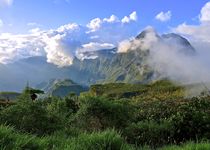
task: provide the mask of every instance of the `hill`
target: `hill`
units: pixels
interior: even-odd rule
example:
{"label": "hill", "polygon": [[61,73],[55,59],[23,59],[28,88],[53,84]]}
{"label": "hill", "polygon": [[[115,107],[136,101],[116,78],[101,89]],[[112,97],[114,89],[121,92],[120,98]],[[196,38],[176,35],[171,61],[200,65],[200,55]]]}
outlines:
{"label": "hill", "polygon": [[78,95],[82,92],[86,91],[87,89],[88,91],[88,88],[80,85],[76,83],[69,79],[51,79],[53,80],[49,80],[49,82],[43,82],[38,85],[37,84],[37,88],[42,89],[44,92],[45,90],[45,95],[48,96],[55,96],[62,97],[66,96],[70,93],[74,93]]}
{"label": "hill", "polygon": [[125,98],[130,99],[134,99],[139,100],[139,99],[147,101],[162,99],[162,100],[166,99],[179,98],[183,98],[185,95],[185,88],[186,87],[177,85],[167,80],[162,80],[147,84],[135,84],[119,83],[115,83],[101,84],[93,85],[91,86],[89,91],[82,94],[84,95],[97,96],[101,96],[113,99],[113,98],[118,99]]}

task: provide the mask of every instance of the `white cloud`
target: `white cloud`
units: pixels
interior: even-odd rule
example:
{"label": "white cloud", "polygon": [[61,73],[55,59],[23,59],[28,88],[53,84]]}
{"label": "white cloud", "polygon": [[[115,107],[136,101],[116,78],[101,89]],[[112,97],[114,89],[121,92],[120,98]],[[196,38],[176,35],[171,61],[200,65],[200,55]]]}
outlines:
{"label": "white cloud", "polygon": [[13,1],[14,0],[0,0],[0,5],[3,6],[8,6],[12,5]]}
{"label": "white cloud", "polygon": [[88,37],[85,31],[82,27],[75,23],[71,23],[73,24],[69,24],[62,26],[55,30],[51,30],[44,34],[43,37],[43,41],[44,41],[46,45],[44,48],[45,52],[46,52],[47,62],[52,63],[60,67],[68,66],[71,65],[75,56],[76,50],[81,47],[82,43],[86,42],[88,38]]}
{"label": "white cloud", "polygon": [[38,36],[32,34],[28,35],[15,35],[7,33],[2,33],[4,34],[0,34],[0,63],[4,63],[4,64],[12,62],[22,58],[33,56],[43,55],[42,51],[43,47],[43,43]]}
{"label": "white cloud", "polygon": [[129,23],[130,22],[130,18],[126,16],[121,20],[123,24],[124,23]]}
{"label": "white cloud", "polygon": [[69,23],[71,24],[67,24],[59,27],[57,30],[59,32],[71,31],[78,30],[80,28],[78,24],[74,23]]}
{"label": "white cloud", "polygon": [[126,23],[136,22],[138,18],[136,11],[132,12],[129,16],[126,16],[120,20],[119,19],[117,16],[113,15],[112,15],[108,18],[101,19],[99,18],[92,19],[87,25],[87,26],[90,30],[90,32],[94,32],[106,26],[106,27],[109,26],[115,26],[117,25],[119,27]]}
{"label": "white cloud", "polygon": [[203,25],[203,23],[199,25],[188,25],[185,23],[182,24],[178,26],[174,29],[175,32],[186,35],[195,40],[197,40],[205,42],[210,42],[210,21],[208,24],[207,22],[205,23]]}
{"label": "white cloud", "polygon": [[111,15],[110,18],[104,18],[103,21],[111,23],[116,22],[117,22],[119,21],[118,17],[114,16],[116,15]]}
{"label": "white cloud", "polygon": [[202,10],[201,8],[200,21],[203,22],[210,21],[210,2],[209,2],[204,5],[206,6],[203,6]]}
{"label": "white cloud", "polygon": [[114,45],[110,43],[103,43],[91,42],[87,44],[83,44],[82,47],[81,51],[95,51],[103,49],[110,49],[114,47]]}
{"label": "white cloud", "polygon": [[67,52],[64,45],[63,47],[60,43],[63,37],[63,36],[58,34],[58,35],[52,37],[48,37],[48,36],[44,38],[44,41],[47,42],[46,47],[45,45],[45,50],[47,54],[47,62],[52,63],[59,66],[60,67],[71,65],[73,60],[73,56]]}
{"label": "white cloud", "polygon": [[163,13],[165,12],[160,12],[160,13],[156,15],[155,19],[159,20],[160,21],[165,22],[170,20],[172,15],[171,12],[172,11],[166,11],[168,12]]}
{"label": "white cloud", "polygon": [[96,18],[92,20],[91,19],[90,23],[87,24],[87,27],[91,29],[92,33],[93,32],[99,29],[100,28],[103,21],[99,18]]}
{"label": "white cloud", "polygon": [[140,50],[145,51],[151,48],[154,43],[157,43],[158,39],[156,35],[156,31],[150,26],[149,26],[147,27],[146,27],[144,31],[146,32],[146,34],[144,38],[142,39],[138,39],[132,38],[134,39],[123,40],[123,41],[119,43],[118,48],[118,53],[125,53],[129,51],[134,51],[138,49],[142,49]]}
{"label": "white cloud", "polygon": [[137,21],[137,19],[138,19],[136,11],[135,11],[131,13],[129,17],[131,18],[129,19],[133,21]]}
{"label": "white cloud", "polygon": [[[111,15],[110,17],[102,19],[98,18],[91,20],[87,26],[83,26],[75,23],[66,24],[56,29],[47,30],[43,30],[39,28],[34,28],[29,30],[28,34],[21,35],[11,34],[0,34],[0,63],[8,63],[16,61],[16,60],[33,56],[41,55],[46,57],[47,62],[52,63],[60,67],[68,66],[72,64],[74,58],[80,53],[95,51],[96,50],[112,48],[117,45],[118,42],[128,38],[134,34],[136,34],[138,30],[134,21],[124,24],[119,20],[117,16]],[[132,13],[129,17],[133,20],[138,19],[135,17],[135,13]],[[89,56],[88,58],[96,58],[96,56]],[[30,23],[27,25],[35,25],[35,23]],[[83,54],[82,58],[86,57]]]}
{"label": "white cloud", "polygon": [[[195,55],[185,55],[187,54],[182,52],[189,49],[183,49],[183,43],[178,41],[170,43],[172,42],[170,40],[158,37],[155,31],[151,27],[147,28],[145,33],[144,38],[142,38],[124,41],[120,44],[117,51],[123,53],[131,51],[136,51],[141,52],[141,54],[149,49],[149,53],[146,53],[147,57],[145,57],[147,67],[151,67],[154,72],[154,79],[168,78],[177,83],[183,84],[196,83],[204,83],[210,81],[210,69],[209,52],[202,53],[202,57],[199,50],[197,50]],[[139,66],[140,73],[143,68]],[[203,56],[206,56],[206,60]]]}
{"label": "white cloud", "polygon": [[110,17],[102,19],[100,18],[96,18],[90,21],[91,22],[87,24],[87,28],[89,28],[88,34],[93,41],[91,42],[105,43],[103,42],[110,43],[117,45],[119,41],[121,41],[130,37],[138,33],[139,28],[136,23],[138,16],[137,18],[137,14],[134,10],[129,16],[127,21],[120,19],[116,16],[115,15],[111,15]]}
{"label": "white cloud", "polygon": [[78,49],[76,52],[76,57],[80,59],[80,60],[89,59],[94,59],[98,57],[97,53],[96,55],[95,52],[96,51],[104,49],[110,49],[115,47],[116,46],[110,43],[105,43],[89,42],[91,43],[84,44],[83,43],[82,48]]}
{"label": "white cloud", "polygon": [[[46,56],[47,62],[52,63],[60,67],[71,65],[72,62],[75,55],[75,52],[77,48],[81,45],[79,41],[82,40],[81,34],[80,32],[81,30],[77,24],[67,24],[55,30],[42,31],[41,29],[37,28],[33,29],[29,31],[29,34],[21,35],[16,35],[7,33],[1,34],[0,35],[0,63],[2,63],[6,64],[17,60],[20,59],[38,55]],[[84,30],[83,33],[85,34]]]}
{"label": "white cloud", "polygon": [[138,17],[136,11],[132,12],[129,16],[125,16],[121,21],[123,23],[128,23],[132,21],[137,21]]}
{"label": "white cloud", "polygon": [[173,30],[178,33],[181,34],[188,36],[192,40],[198,42],[196,41],[207,43],[208,46],[210,42],[210,10],[210,1],[203,6],[199,15],[200,17],[200,24],[198,25],[189,25],[185,23],[183,23],[179,25],[174,29]]}

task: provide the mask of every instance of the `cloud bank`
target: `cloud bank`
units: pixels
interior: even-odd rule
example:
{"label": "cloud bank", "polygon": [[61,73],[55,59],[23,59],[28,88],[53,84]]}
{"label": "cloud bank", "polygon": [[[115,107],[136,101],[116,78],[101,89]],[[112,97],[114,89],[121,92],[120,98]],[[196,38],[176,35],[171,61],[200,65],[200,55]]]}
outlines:
{"label": "cloud bank", "polygon": [[172,30],[180,34],[182,34],[188,37],[193,41],[195,42],[196,41],[207,43],[210,43],[210,10],[210,2],[209,2],[205,4],[201,10],[200,14],[199,15],[199,25],[191,25],[184,23],[183,23],[179,25],[175,28]]}
{"label": "cloud bank", "polygon": [[172,40],[177,42],[172,42],[163,36],[162,37],[158,37],[154,29],[150,27],[145,30],[145,38],[136,39],[129,41],[123,41],[119,46],[118,52],[141,51],[149,50],[147,61],[147,63],[156,73],[155,77],[162,78],[168,78],[173,81],[177,83],[184,84],[199,83],[203,83],[210,82],[210,60],[203,57],[201,57],[210,54],[203,51],[197,50],[195,55],[191,55],[186,51],[189,51],[188,46],[183,45],[183,43],[177,37],[173,35],[171,36]]}
{"label": "cloud bank", "polygon": [[[137,33],[136,23],[137,19],[137,14],[134,10],[128,17],[128,21],[124,22],[115,15],[105,18],[96,18],[91,20],[86,26],[80,25],[76,23],[71,23],[61,26],[57,29],[45,30],[38,28],[31,29],[28,34],[14,34],[4,33],[0,34],[0,63],[7,64],[16,61],[20,59],[29,57],[34,56],[46,56],[47,62],[52,63],[60,67],[68,66],[72,64],[74,58],[78,56],[80,60],[86,59],[82,53],[89,51],[96,51],[96,50],[112,48],[117,45],[117,43],[123,40],[129,38],[133,34]],[[35,25],[35,23],[30,23],[27,25],[31,26]]]}

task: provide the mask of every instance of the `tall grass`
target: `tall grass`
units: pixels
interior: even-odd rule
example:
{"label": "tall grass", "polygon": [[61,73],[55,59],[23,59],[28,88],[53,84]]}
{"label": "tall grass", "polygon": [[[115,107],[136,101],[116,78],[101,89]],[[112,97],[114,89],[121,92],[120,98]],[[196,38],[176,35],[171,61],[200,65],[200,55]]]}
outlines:
{"label": "tall grass", "polygon": [[187,143],[183,145],[179,146],[176,145],[172,146],[167,146],[160,149],[158,150],[210,150],[210,143],[208,142],[203,142],[199,143],[189,142],[191,143]]}
{"label": "tall grass", "polygon": [[35,137],[37,136],[18,132],[13,129],[13,128],[1,125],[0,128],[0,148],[1,150],[16,149],[21,149],[38,150],[36,149],[43,150],[47,150],[45,149],[54,150],[107,150],[132,150],[133,148],[127,144],[119,134],[113,130],[108,130],[103,132],[93,133],[90,134],[84,133],[74,138],[65,138],[65,136],[59,135],[40,137]]}

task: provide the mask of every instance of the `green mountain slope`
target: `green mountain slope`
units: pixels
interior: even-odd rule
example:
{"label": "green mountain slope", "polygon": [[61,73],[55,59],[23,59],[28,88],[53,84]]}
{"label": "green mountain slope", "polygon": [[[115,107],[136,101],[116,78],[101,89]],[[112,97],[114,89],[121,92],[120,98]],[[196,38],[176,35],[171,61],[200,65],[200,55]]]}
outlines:
{"label": "green mountain slope", "polygon": [[46,95],[49,96],[55,96],[62,97],[66,96],[70,93],[74,93],[78,95],[82,92],[86,91],[87,89],[87,87],[82,86],[76,83],[69,79],[54,79],[50,80],[47,84],[46,82],[44,83],[39,84],[37,87],[45,91]]}
{"label": "green mountain slope", "polygon": [[[1,80],[0,90],[15,91],[21,91],[24,87],[28,80],[33,87],[36,84],[41,81],[47,81],[54,78],[66,79],[69,78],[81,85],[89,86],[90,85],[100,83],[120,82],[129,83],[147,83],[154,80],[159,79],[157,73],[153,69],[149,67],[148,62],[148,57],[151,51],[142,51],[140,47],[136,47],[136,50],[131,50],[126,53],[118,53],[118,48],[101,50],[88,52],[84,52],[85,58],[91,58],[91,56],[98,57],[95,59],[84,59],[82,60],[75,57],[71,66],[60,68],[52,64],[47,63],[45,57],[36,57],[20,60],[12,64],[4,65],[0,65],[1,74],[0,75],[0,82]],[[191,45],[188,40],[184,38],[179,35],[173,33],[169,34],[165,34],[161,36],[156,33],[156,38],[161,41],[167,41],[173,45],[173,44],[178,42],[180,46],[180,53],[183,53],[187,55],[195,54],[195,49]],[[135,40],[143,40],[148,32],[149,31],[145,30],[136,37]],[[14,81],[16,84],[15,88],[13,85]]]}
{"label": "green mountain slope", "polygon": [[[86,59],[82,61],[75,59],[72,66],[69,67],[69,74],[72,79],[77,82],[83,84],[89,85],[97,83],[123,82],[128,83],[146,83],[154,79],[158,79],[158,74],[151,68],[149,66],[147,61],[151,50],[142,50],[139,46],[135,50],[131,50],[125,53],[117,53],[117,48],[108,50],[107,49],[105,55],[103,51],[97,51],[95,55],[99,56],[95,59]],[[179,43],[179,51],[185,55],[190,55],[195,54],[195,49],[191,45],[188,40],[176,34],[172,33],[170,34],[165,34],[160,36],[156,33],[156,38],[160,41],[166,41],[169,43],[174,44]],[[144,31],[138,35],[135,40],[140,40],[144,39],[148,31]],[[95,52],[91,52],[91,54],[93,53]]]}

